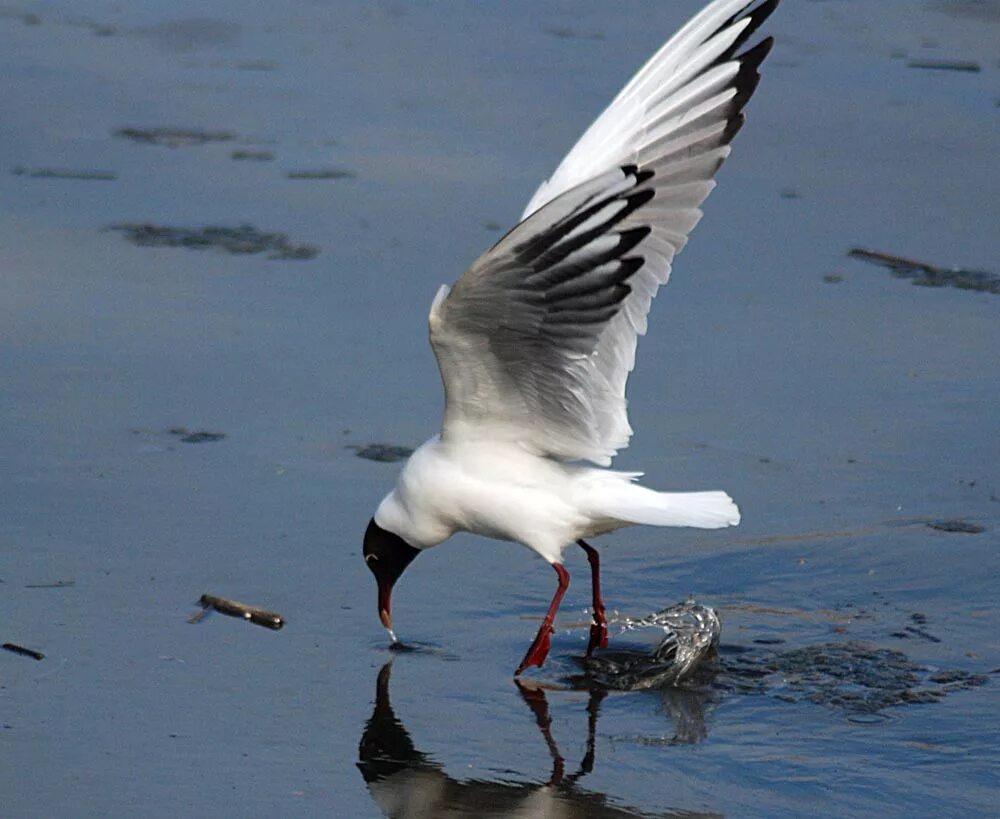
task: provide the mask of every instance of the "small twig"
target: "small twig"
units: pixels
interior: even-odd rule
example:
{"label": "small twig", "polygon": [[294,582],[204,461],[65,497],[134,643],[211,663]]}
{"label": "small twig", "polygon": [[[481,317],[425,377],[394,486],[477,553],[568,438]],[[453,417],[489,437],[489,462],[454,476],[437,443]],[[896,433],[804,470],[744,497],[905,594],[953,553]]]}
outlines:
{"label": "small twig", "polygon": [[940,70],[945,70],[976,73],[981,71],[981,67],[978,63],[973,61],[953,60],[922,59],[911,59],[907,62],[908,67],[921,69]]}
{"label": "small twig", "polygon": [[3,644],[1,648],[23,656],[27,656],[39,661],[44,659],[45,655],[39,651],[8,642]]}
{"label": "small twig", "polygon": [[848,252],[849,256],[888,268],[894,276],[910,280],[916,285],[931,287],[949,286],[961,289],[1000,294],[1000,275],[991,272],[954,268],[949,269],[912,259],[891,254],[858,248],[853,248]]}
{"label": "small twig", "polygon": [[[229,616],[241,618],[255,624],[275,630],[281,629],[285,623],[284,618],[277,613],[229,599],[207,594],[203,594],[199,599],[198,604],[206,611],[210,609]],[[204,616],[204,612],[198,612],[188,621],[194,623],[199,622]]]}
{"label": "small twig", "polygon": [[853,248],[848,252],[849,256],[896,269],[913,270],[922,270],[932,274],[943,273],[944,269],[927,263],[891,254],[859,248]]}

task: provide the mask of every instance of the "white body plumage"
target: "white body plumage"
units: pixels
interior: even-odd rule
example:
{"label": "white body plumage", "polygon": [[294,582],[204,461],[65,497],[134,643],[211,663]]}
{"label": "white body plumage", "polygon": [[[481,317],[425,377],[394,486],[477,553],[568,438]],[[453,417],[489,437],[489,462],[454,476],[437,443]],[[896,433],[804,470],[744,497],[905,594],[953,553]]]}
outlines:
{"label": "white body plumage", "polygon": [[718,528],[738,524],[741,515],[730,497],[724,492],[657,493],[634,482],[641,475],[560,462],[530,452],[516,444],[486,440],[453,445],[436,435],[415,451],[404,467],[393,490],[382,501],[374,517],[379,526],[396,533],[413,546],[421,550],[440,543],[458,531],[522,543],[551,563],[560,561],[564,546],[633,524]]}

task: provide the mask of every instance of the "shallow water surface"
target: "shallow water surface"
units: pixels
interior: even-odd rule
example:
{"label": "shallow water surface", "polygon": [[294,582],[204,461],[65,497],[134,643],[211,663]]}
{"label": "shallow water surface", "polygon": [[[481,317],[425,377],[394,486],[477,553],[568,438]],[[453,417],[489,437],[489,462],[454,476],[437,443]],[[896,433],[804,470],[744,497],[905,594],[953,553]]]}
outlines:
{"label": "shallow water surface", "polygon": [[[414,562],[394,593],[395,628],[409,651],[392,651],[376,615],[375,587],[359,555],[363,529],[406,452],[436,431],[442,397],[424,323],[431,297],[505,230],[575,138],[646,57],[700,4],[631,2],[626,12],[599,2],[448,6],[386,2],[146,4],[52,0],[0,8],[0,59],[5,77],[0,135],[0,640],[41,652],[45,659],[0,650],[0,788],[3,816],[388,815],[705,816],[989,815],[996,812],[1000,768],[998,608],[1000,301],[993,292],[913,286],[846,254],[855,246],[947,269],[1000,272],[997,62],[1000,4],[916,0],[785,2],[766,27],[779,39],[717,190],[654,309],[629,392],[634,445],[615,462],[660,489],[726,489],[740,502],[744,524],[725,533],[634,529],[601,540],[606,601],[619,618],[639,618],[692,595],[721,616],[722,648],[713,673],[687,688],[618,692],[581,673],[590,599],[583,553],[566,555],[573,576],[547,666],[517,685],[511,678],[552,592],[553,573],[522,547],[460,536]],[[203,593],[238,600],[282,616],[280,632],[216,614],[189,624]],[[926,60],[977,61],[979,72],[911,68]],[[611,650],[649,651],[634,635],[613,632]]]}

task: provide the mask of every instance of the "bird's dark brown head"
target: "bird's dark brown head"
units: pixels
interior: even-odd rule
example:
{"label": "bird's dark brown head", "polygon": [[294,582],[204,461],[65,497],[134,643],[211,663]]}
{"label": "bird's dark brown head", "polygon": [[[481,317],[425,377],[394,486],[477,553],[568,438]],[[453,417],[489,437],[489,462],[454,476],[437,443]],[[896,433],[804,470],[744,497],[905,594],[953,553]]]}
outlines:
{"label": "bird's dark brown head", "polygon": [[420,551],[408,544],[397,535],[380,527],[373,518],[368,525],[364,538],[363,553],[366,564],[375,576],[378,586],[378,607],[380,620],[386,629],[392,630],[391,607],[391,592],[395,582]]}

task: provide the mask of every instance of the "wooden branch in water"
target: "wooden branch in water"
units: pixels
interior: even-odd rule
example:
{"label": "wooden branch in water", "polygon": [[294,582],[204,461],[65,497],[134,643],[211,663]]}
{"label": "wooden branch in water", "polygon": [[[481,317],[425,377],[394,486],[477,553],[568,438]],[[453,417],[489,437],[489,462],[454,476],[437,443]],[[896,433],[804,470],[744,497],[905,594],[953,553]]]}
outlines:
{"label": "wooden branch in water", "polygon": [[921,69],[940,70],[945,70],[977,73],[981,71],[981,67],[979,63],[973,61],[957,60],[921,59],[911,59],[907,62],[908,67]]}
{"label": "wooden branch in water", "polygon": [[944,272],[942,268],[928,263],[878,251],[873,251],[861,248],[853,248],[848,252],[848,256],[896,269],[921,270],[931,273],[937,273]]}
{"label": "wooden branch in water", "polygon": [[849,251],[849,256],[888,268],[894,276],[911,280],[913,284],[931,287],[939,287],[948,286],[960,289],[1000,294],[1000,274],[984,271],[955,268],[945,268],[905,257],[856,247]]}
{"label": "wooden branch in water", "polygon": [[198,602],[204,611],[195,614],[188,622],[197,623],[204,617],[205,611],[213,610],[226,615],[243,619],[255,624],[275,630],[281,629],[285,623],[284,618],[277,613],[229,599],[203,593]]}
{"label": "wooden branch in water", "polygon": [[12,643],[8,642],[3,644],[1,648],[23,656],[27,656],[39,661],[44,659],[45,655],[41,652]]}

